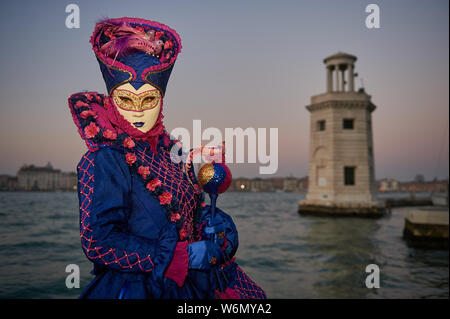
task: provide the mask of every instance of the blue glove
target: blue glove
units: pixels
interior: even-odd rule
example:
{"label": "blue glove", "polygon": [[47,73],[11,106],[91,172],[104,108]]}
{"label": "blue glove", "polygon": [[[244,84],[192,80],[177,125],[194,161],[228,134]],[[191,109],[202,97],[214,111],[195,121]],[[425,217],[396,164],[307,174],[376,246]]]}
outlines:
{"label": "blue glove", "polygon": [[[237,250],[239,242],[238,239],[238,233],[235,225],[231,217],[220,209],[216,207],[216,213],[214,219],[211,216],[210,206],[206,205],[203,209],[200,215],[199,223],[205,223],[205,225],[202,229],[201,235],[202,239],[214,239],[215,237],[215,242],[224,248],[226,255],[227,259],[231,259],[235,254]],[[225,240],[227,241],[225,244]]]}
{"label": "blue glove", "polygon": [[209,240],[203,240],[189,244],[187,249],[189,257],[189,269],[206,270],[210,270],[212,265],[213,266],[221,263],[223,259],[223,253],[219,245]]}

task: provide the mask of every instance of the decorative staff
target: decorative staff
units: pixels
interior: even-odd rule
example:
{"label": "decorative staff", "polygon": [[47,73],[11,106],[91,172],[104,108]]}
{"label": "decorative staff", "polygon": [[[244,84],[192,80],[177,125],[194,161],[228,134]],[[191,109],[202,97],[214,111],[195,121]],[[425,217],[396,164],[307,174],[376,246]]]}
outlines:
{"label": "decorative staff", "polygon": [[[221,164],[214,161],[206,164],[202,166],[198,173],[198,181],[201,187],[205,192],[209,194],[211,202],[210,210],[211,216],[210,220],[208,222],[208,228],[218,224],[222,221],[216,219],[216,202],[219,194],[223,193],[228,189],[230,185],[232,180],[232,176],[231,172],[228,167],[224,163],[224,159]],[[220,291],[223,291],[222,283],[219,279],[218,268],[214,266],[217,279],[220,286]],[[214,243],[217,240],[215,232],[213,232],[210,238]]]}

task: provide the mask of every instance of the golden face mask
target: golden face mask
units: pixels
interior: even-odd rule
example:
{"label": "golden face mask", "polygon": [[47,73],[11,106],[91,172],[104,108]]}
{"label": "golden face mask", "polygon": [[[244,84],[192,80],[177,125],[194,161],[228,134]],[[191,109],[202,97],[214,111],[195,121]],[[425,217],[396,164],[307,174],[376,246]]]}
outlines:
{"label": "golden face mask", "polygon": [[124,110],[131,111],[135,111],[139,112],[147,110],[152,109],[158,105],[161,98],[160,92],[157,89],[145,91],[139,94],[133,93],[127,90],[119,89],[113,90],[113,99],[116,106]]}

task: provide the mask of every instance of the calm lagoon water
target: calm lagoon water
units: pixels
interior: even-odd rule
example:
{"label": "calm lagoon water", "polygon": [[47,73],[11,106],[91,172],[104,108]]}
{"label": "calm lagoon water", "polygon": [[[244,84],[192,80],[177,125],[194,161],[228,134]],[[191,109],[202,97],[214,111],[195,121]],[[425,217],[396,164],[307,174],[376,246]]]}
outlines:
{"label": "calm lagoon water", "polygon": [[[233,217],[239,232],[240,245],[237,255],[237,262],[254,280],[264,288],[269,298],[449,298],[449,250],[427,250],[408,247],[402,238],[404,215],[408,208],[394,209],[391,215],[380,219],[306,217],[297,215],[297,201],[304,198],[304,194],[292,193],[229,193],[219,196],[218,206]],[[60,193],[40,192],[0,192],[0,298],[76,298],[92,278],[90,271],[92,267],[81,250],[79,235],[78,199],[75,192]],[[369,264],[377,264],[381,271],[381,286],[378,290],[365,288],[365,267]],[[66,269],[67,264],[78,264],[81,271],[81,289],[68,289],[65,285]]]}

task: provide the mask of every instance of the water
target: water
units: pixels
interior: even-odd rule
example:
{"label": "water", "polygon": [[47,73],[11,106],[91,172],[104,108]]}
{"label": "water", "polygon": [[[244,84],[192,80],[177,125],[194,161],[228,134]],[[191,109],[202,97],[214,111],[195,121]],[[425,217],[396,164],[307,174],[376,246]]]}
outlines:
{"label": "water", "polygon": [[[238,263],[255,281],[263,287],[270,298],[449,298],[449,250],[422,250],[408,247],[402,238],[405,208],[394,209],[391,216],[379,219],[301,217],[296,213],[298,200],[304,198],[304,194],[288,193],[226,193],[219,197],[218,206],[233,216],[239,232],[240,244],[237,256]],[[91,264],[82,253],[78,230],[78,201],[76,193],[0,192],[0,298],[76,298],[91,279]],[[381,268],[381,289],[369,289],[365,287],[365,266],[374,263]],[[78,264],[81,272],[81,289],[69,289],[65,287],[66,269],[67,264]]]}

